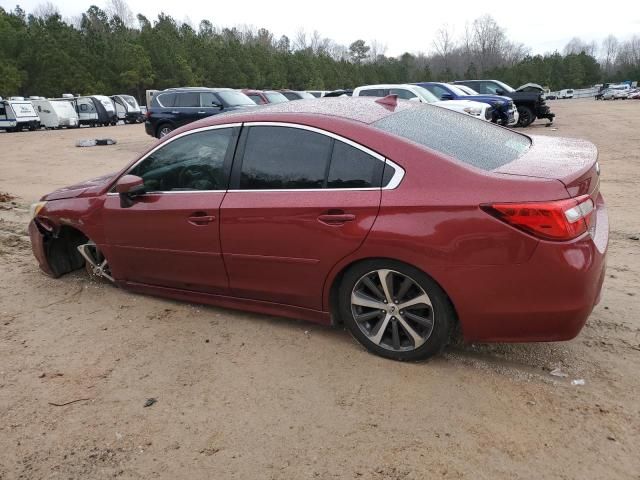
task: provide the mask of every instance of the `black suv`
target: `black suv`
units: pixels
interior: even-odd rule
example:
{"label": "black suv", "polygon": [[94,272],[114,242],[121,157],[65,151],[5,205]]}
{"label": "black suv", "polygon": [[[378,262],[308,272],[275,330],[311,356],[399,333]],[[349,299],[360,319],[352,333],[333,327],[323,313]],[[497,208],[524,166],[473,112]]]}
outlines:
{"label": "black suv", "polygon": [[145,128],[147,134],[159,138],[163,137],[175,129],[189,123],[212,115],[244,108],[255,108],[256,104],[246,95],[233,89],[223,88],[187,87],[183,88],[173,88],[154,93],[150,107],[146,115]]}
{"label": "black suv", "polygon": [[468,87],[483,95],[499,95],[511,98],[516,106],[519,114],[519,120],[517,126],[521,127],[525,127],[529,125],[537,118],[546,118],[552,123],[556,114],[551,112],[545,101],[543,88],[537,84],[529,83],[515,89],[504,83],[496,80],[464,80],[452,82],[454,84],[460,84]]}

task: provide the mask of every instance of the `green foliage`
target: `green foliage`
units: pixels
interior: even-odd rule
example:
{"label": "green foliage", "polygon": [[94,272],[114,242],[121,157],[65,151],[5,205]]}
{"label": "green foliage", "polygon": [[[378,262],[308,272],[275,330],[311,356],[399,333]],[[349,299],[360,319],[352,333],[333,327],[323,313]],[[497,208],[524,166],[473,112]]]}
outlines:
{"label": "green foliage", "polygon": [[[432,80],[431,58],[406,53],[396,59],[378,55],[362,40],[356,40],[347,49],[328,43],[321,48],[301,45],[296,50],[288,36],[277,38],[266,29],[249,32],[232,29],[217,29],[205,19],[195,29],[161,12],[155,22],[137,14],[137,28],[128,27],[118,16],[112,16],[92,5],[82,16],[77,27],[64,22],[56,13],[45,18],[28,15],[18,7],[10,13],[0,7],[0,95],[40,95],[57,97],[63,93],[102,94],[131,93],[142,101],[145,89],[189,86],[314,89],[351,88],[362,84],[418,82]],[[511,66],[485,72],[482,76],[498,78],[516,86],[526,82],[540,83],[553,89],[589,86],[602,80],[600,67],[594,58],[584,53],[562,56],[557,53],[543,56],[529,56]],[[433,79],[447,81],[459,78],[477,78],[481,58],[457,71],[447,68]],[[625,63],[615,75],[636,78],[640,75],[639,65]]]}

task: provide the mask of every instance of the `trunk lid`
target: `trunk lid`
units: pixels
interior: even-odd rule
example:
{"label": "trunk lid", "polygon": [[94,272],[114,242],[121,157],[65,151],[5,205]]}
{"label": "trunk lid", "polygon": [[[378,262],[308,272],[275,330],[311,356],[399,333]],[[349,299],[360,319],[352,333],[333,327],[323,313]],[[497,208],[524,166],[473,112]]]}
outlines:
{"label": "trunk lid", "polygon": [[595,145],[585,140],[558,137],[536,136],[531,136],[532,144],[529,150],[515,160],[494,170],[497,173],[548,179],[556,179],[563,183],[571,197],[589,194],[595,199],[598,194],[600,169],[598,163],[598,151]]}

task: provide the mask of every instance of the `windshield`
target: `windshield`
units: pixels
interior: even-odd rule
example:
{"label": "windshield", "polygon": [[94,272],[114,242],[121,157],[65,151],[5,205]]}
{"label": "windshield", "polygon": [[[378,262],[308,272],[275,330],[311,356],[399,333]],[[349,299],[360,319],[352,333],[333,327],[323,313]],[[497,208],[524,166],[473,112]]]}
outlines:
{"label": "windshield", "polygon": [[278,92],[265,92],[264,95],[266,96],[270,103],[282,103],[290,101],[285,97],[285,96]]}
{"label": "windshield", "polygon": [[478,95],[478,92],[467,86],[463,85],[456,85],[456,86],[467,94],[470,95]]}
{"label": "windshield", "polygon": [[373,123],[372,126],[449,156],[457,160],[484,170],[493,170],[516,159],[530,147],[531,143],[528,137],[494,125],[489,122],[481,121],[468,115],[462,115],[451,110],[424,105],[401,111],[383,118]]}
{"label": "windshield", "polygon": [[130,106],[135,109],[139,109],[139,106],[136,100],[133,96],[127,95],[121,95],[121,98]]}
{"label": "windshield", "polygon": [[222,91],[216,92],[218,96],[222,99],[225,104],[229,106],[256,105],[253,101],[246,95],[240,92],[234,91],[228,90],[230,91]]}
{"label": "windshield", "polygon": [[314,99],[317,97],[315,97],[311,94],[305,91],[297,91],[299,92],[295,92],[300,96],[301,99]]}
{"label": "windshield", "polygon": [[446,86],[458,96],[465,96],[469,95],[468,93],[457,85],[454,85],[450,84]]}
{"label": "windshield", "polygon": [[436,102],[440,100],[428,90],[426,88],[419,86],[415,86],[417,92],[416,92],[425,102],[430,103]]}
{"label": "windshield", "polygon": [[506,92],[515,92],[515,90],[513,88],[508,85],[504,83],[499,81],[495,81],[495,83],[499,85],[501,89],[505,91]]}

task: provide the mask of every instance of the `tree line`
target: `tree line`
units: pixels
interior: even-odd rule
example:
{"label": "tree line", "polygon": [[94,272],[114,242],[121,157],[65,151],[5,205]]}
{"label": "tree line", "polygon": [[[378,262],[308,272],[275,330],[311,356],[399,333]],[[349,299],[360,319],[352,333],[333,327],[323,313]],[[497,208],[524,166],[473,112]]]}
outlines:
{"label": "tree line", "polygon": [[515,86],[528,82],[538,83],[553,89],[586,87],[604,81],[617,81],[640,78],[640,37],[619,43],[612,35],[605,39],[599,59],[597,46],[574,38],[563,51],[542,55],[531,55],[524,45],[511,42],[502,27],[490,16],[484,16],[467,25],[461,38],[456,38],[448,27],[444,26],[436,32],[430,54],[408,52],[398,57],[386,56],[384,47],[375,41],[368,44],[360,39],[347,46],[340,45],[314,31],[310,36],[301,30],[294,38],[275,35],[266,29],[240,28],[217,28],[206,19],[196,27],[161,13],[153,22],[141,14],[134,16],[124,0],[111,0],[106,10],[92,6],[78,18],[64,20],[53,4],[44,4],[29,15],[18,6],[10,12],[0,8],[0,96],[27,95],[59,96],[63,93],[130,93],[143,100],[145,89],[152,88],[161,89],[178,86],[212,86],[264,88],[323,89],[351,88],[359,85],[378,83],[403,83],[433,80],[446,81],[465,78],[497,78]]}

